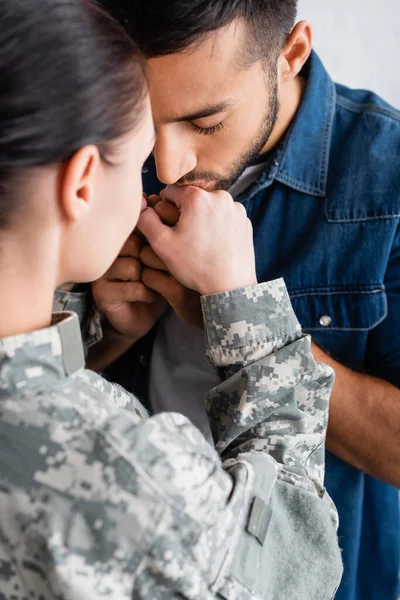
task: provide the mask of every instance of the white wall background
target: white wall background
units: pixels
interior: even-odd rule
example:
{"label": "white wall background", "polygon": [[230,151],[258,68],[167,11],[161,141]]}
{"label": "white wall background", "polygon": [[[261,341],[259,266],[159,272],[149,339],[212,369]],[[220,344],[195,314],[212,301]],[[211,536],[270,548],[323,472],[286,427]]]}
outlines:
{"label": "white wall background", "polygon": [[314,34],[314,46],[334,80],[354,88],[371,89],[400,110],[400,0],[299,0],[299,18],[309,20],[313,26]]}

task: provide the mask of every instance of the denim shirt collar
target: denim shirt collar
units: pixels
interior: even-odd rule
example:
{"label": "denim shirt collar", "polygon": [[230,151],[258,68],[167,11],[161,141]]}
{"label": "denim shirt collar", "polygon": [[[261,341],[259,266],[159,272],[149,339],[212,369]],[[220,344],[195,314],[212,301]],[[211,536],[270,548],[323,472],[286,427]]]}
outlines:
{"label": "denim shirt collar", "polygon": [[296,115],[289,129],[271,157],[263,174],[250,190],[241,195],[240,200],[244,202],[276,180],[296,190],[319,197],[324,197],[326,193],[329,158],[333,125],[335,114],[336,91],[335,86],[317,55],[313,50],[305,68],[307,72],[307,84],[304,95]]}

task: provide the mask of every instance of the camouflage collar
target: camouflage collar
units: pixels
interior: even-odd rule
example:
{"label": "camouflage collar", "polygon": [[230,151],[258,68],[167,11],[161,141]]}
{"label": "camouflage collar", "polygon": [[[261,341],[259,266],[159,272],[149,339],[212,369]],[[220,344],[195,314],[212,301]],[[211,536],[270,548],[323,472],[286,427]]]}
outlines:
{"label": "camouflage collar", "polygon": [[83,368],[85,362],[78,317],[73,313],[54,313],[51,327],[41,330],[6,338],[0,339],[0,396],[7,396],[11,393],[30,391],[38,391],[72,375]]}

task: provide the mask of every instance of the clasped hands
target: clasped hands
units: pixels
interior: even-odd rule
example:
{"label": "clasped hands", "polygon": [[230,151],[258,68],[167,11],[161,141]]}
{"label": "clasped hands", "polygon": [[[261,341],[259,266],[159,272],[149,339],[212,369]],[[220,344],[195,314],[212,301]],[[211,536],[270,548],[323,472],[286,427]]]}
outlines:
{"label": "clasped hands", "polygon": [[[179,188],[174,186],[163,191],[160,196],[150,196],[147,200],[148,208],[142,212],[137,228],[127,240],[115,262],[103,277],[93,284],[93,292],[97,306],[114,330],[135,342],[149,332],[169,305],[183,321],[198,327],[203,326],[200,298],[201,294],[215,293],[256,283],[252,230],[251,225],[242,206],[234,202],[227,192],[207,192],[194,188]],[[237,246],[242,246],[242,251],[238,253]]]}

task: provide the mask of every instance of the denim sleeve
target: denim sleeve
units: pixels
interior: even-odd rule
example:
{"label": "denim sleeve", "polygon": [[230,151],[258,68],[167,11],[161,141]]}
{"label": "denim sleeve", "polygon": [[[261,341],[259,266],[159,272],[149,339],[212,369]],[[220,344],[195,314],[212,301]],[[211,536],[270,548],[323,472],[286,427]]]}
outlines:
{"label": "denim sleeve", "polygon": [[399,224],[388,263],[384,281],[387,296],[388,312],[387,318],[377,327],[371,331],[368,338],[366,356],[366,364],[368,373],[386,380],[400,388],[400,226]]}

